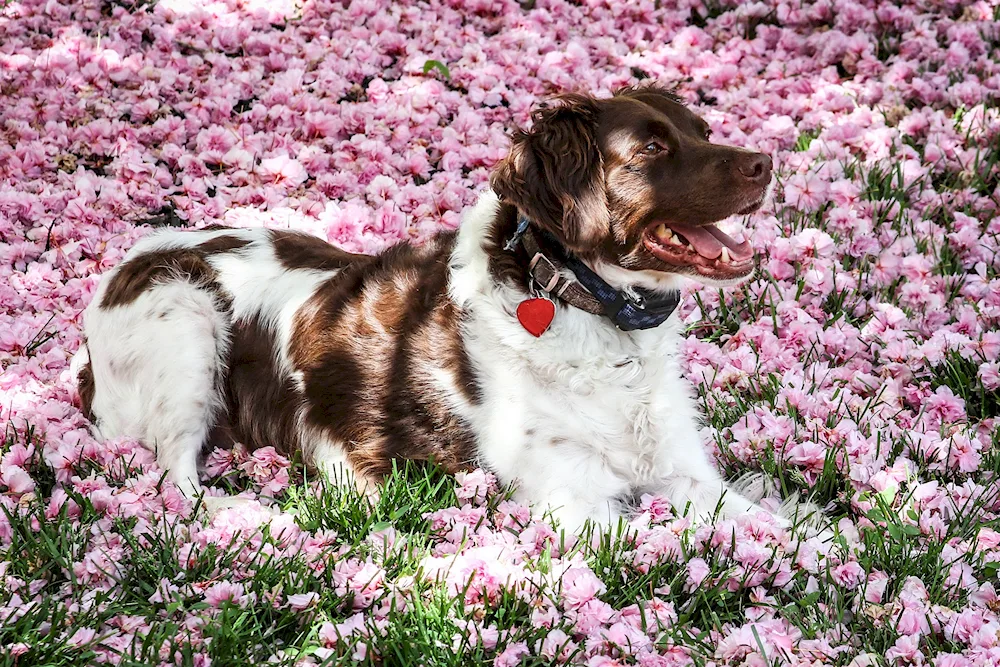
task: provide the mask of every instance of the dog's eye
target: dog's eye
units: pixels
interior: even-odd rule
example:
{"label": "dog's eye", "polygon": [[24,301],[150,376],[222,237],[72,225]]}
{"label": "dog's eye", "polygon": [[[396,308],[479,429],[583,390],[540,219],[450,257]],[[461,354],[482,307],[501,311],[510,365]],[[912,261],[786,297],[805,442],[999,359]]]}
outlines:
{"label": "dog's eye", "polygon": [[706,128],[704,131],[704,138],[705,140],[709,140],[712,136],[713,132],[711,128]]}
{"label": "dog's eye", "polygon": [[643,149],[643,153],[649,155],[654,155],[662,152],[666,149],[662,145],[657,142],[649,142]]}

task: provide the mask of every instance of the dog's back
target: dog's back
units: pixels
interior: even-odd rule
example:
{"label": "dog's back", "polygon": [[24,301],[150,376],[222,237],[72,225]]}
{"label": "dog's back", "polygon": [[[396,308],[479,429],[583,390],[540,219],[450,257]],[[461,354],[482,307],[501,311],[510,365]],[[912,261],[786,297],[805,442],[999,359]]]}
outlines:
{"label": "dog's back", "polygon": [[76,366],[84,409],[103,437],[135,436],[154,448],[161,465],[189,492],[198,491],[197,459],[204,446],[224,434],[253,447],[272,445],[286,452],[302,449],[310,463],[331,474],[344,465],[364,479],[379,477],[405,445],[407,458],[433,458],[451,468],[471,458],[471,435],[446,402],[471,400],[475,382],[461,341],[458,316],[447,295],[448,261],[454,238],[446,234],[421,247],[403,244],[375,258],[343,252],[316,238],[295,232],[233,229],[169,231],[152,234],[134,247],[121,265],[105,275],[85,316],[86,346],[79,352]]}

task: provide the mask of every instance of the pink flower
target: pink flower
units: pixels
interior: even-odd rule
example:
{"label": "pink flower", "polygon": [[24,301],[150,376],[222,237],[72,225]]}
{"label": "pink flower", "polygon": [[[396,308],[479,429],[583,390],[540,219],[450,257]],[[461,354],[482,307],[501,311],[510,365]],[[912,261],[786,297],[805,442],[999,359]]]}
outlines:
{"label": "pink flower", "polygon": [[152,595],[147,600],[153,604],[163,604],[173,601],[175,594],[179,591],[178,587],[167,579],[163,577],[157,585],[156,589]]}
{"label": "pink flower", "polygon": [[582,605],[576,612],[574,623],[574,628],[578,633],[589,634],[593,632],[597,629],[610,623],[616,614],[615,610],[608,604],[596,599],[592,599]]}
{"label": "pink flower", "polygon": [[456,481],[459,485],[456,489],[456,494],[459,500],[471,502],[475,504],[482,504],[490,493],[496,490],[497,482],[494,475],[479,468],[469,473],[463,472],[456,473]]}
{"label": "pink flower", "polygon": [[239,464],[239,469],[262,486],[262,492],[266,495],[272,496],[287,488],[289,481],[288,470],[291,462],[285,457],[277,453],[274,447],[265,447],[257,450],[245,461]]}
{"label": "pink flower", "polygon": [[835,583],[840,586],[850,589],[856,588],[864,578],[865,573],[861,565],[855,561],[850,561],[832,569],[831,575]]}
{"label": "pink flower", "polygon": [[893,646],[886,651],[885,658],[891,664],[919,664],[923,662],[924,657],[923,653],[919,650],[920,635],[908,635],[899,637]]}
{"label": "pink flower", "polygon": [[34,490],[35,486],[33,479],[29,476],[27,472],[20,467],[15,465],[7,465],[6,462],[0,465],[0,484],[5,485],[10,493],[19,496]]}
{"label": "pink flower", "polygon": [[392,526],[370,532],[365,541],[374,546],[377,552],[383,557],[387,556],[397,543],[399,537],[396,531]]}
{"label": "pink flower", "polygon": [[956,468],[963,472],[974,472],[979,468],[982,458],[981,453],[982,445],[978,438],[971,438],[957,433],[949,439],[946,445],[947,449],[949,467]]}
{"label": "pink flower", "polygon": [[598,579],[588,567],[572,567],[564,573],[561,579],[561,592],[560,597],[567,609],[577,609],[606,590],[604,583]]}
{"label": "pink flower", "polygon": [[697,589],[708,575],[710,571],[708,564],[701,558],[696,557],[688,561],[687,566],[687,577],[686,590],[691,591]]}
{"label": "pink flower", "polygon": [[10,447],[2,456],[2,464],[24,468],[34,456],[36,452],[34,445],[30,443],[26,445],[18,443]]}
{"label": "pink flower", "polygon": [[523,642],[517,642],[511,644],[494,658],[494,667],[516,667],[521,664],[522,658],[530,654],[527,644]]}
{"label": "pink flower", "polygon": [[956,396],[950,387],[942,386],[937,388],[933,394],[926,401],[925,408],[930,415],[945,423],[951,423],[965,418],[965,401],[960,397]]}
{"label": "pink flower", "polygon": [[785,184],[785,200],[790,206],[807,211],[816,209],[825,201],[827,194],[827,187],[826,182],[814,175],[805,175],[797,174],[790,177]]}
{"label": "pink flower", "polygon": [[287,189],[293,189],[301,184],[308,178],[308,174],[303,166],[297,161],[290,158],[285,154],[261,160],[258,170],[261,179],[266,183],[283,186]]}
{"label": "pink flower", "polygon": [[235,462],[234,450],[229,450],[218,448],[214,448],[205,461],[205,470],[209,476],[214,477],[222,475],[232,470]]}
{"label": "pink flower", "polygon": [[767,657],[780,656],[786,658],[791,657],[793,649],[801,637],[801,633],[793,626],[789,626],[786,622],[776,619],[747,624],[732,631],[718,643],[717,654],[724,659],[731,659],[745,656],[749,653],[759,651],[762,645]]}
{"label": "pink flower", "polygon": [[948,571],[948,575],[945,581],[945,586],[959,587],[963,589],[969,589],[973,587],[978,583],[973,570],[972,566],[965,562],[955,562],[950,567]]}
{"label": "pink flower", "polygon": [[1000,601],[1000,596],[998,596],[993,584],[989,582],[980,585],[975,591],[970,593],[969,598],[971,604],[978,606],[997,606]]}
{"label": "pink flower", "polygon": [[317,604],[320,598],[319,594],[312,592],[307,593],[287,595],[288,606],[297,611],[302,611]]}
{"label": "pink flower", "polygon": [[566,633],[559,629],[555,629],[548,633],[538,649],[538,653],[551,660],[556,660],[559,662],[564,662],[573,654],[577,647],[577,645]]}
{"label": "pink flower", "polygon": [[665,521],[673,516],[673,509],[668,499],[661,496],[656,496],[648,494],[643,494],[641,498],[641,503],[640,508],[645,512],[650,513],[650,520],[655,523]]}
{"label": "pink flower", "polygon": [[244,588],[242,584],[234,582],[221,581],[210,586],[204,591],[205,602],[212,607],[217,608],[221,607],[226,603],[231,603],[241,607],[247,605],[248,599],[244,594]]}
{"label": "pink flower", "polygon": [[67,639],[67,643],[71,646],[76,647],[82,647],[93,642],[97,634],[96,630],[89,628],[80,628],[74,632],[74,634]]}
{"label": "pink flower", "polygon": [[877,603],[881,602],[886,588],[890,580],[887,574],[880,571],[874,571],[868,575],[868,581],[865,590],[865,598],[867,602]]}
{"label": "pink flower", "polygon": [[979,366],[978,372],[978,376],[983,385],[986,389],[991,391],[1000,388],[1000,363],[994,362],[985,362]]}

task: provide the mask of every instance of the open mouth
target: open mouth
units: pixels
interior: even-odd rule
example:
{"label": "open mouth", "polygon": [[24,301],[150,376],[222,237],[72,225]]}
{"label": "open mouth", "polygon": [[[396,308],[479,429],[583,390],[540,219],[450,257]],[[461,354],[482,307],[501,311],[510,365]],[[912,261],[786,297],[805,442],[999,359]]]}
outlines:
{"label": "open mouth", "polygon": [[663,262],[676,268],[693,269],[698,275],[719,280],[727,280],[745,277],[753,271],[754,251],[748,240],[739,241],[718,228],[715,223],[709,225],[697,226],[662,221],[657,221],[648,226],[643,236],[644,245],[656,257]]}

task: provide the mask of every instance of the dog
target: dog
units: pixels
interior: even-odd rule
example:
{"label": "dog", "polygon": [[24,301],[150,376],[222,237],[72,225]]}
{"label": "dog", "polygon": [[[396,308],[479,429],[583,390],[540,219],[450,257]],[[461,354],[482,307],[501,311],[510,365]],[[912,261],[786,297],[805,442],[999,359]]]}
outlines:
{"label": "dog", "polygon": [[481,466],[516,487],[515,498],[551,512],[564,528],[577,531],[589,520],[605,527],[630,513],[641,494],[659,494],[698,516],[730,516],[762,509],[726,485],[702,445],[693,388],[683,379],[678,350],[682,329],[677,312],[683,280],[730,287],[755,272],[753,248],[715,226],[727,217],[751,214],[767,199],[772,181],[772,160],[762,153],[711,143],[709,125],[667,88],[649,86],[624,89],[607,98],[568,94],[534,111],[531,130],[514,132],[509,154],[493,169],[489,187],[463,216],[458,232],[444,232],[419,245],[403,243],[375,256],[350,254],[303,232],[215,227],[197,231],[161,230],[140,240],[117,267],[104,275],[84,316],[85,342],[74,361],[82,408],[99,438],[133,436],[152,448],[167,478],[192,497],[200,493],[198,461],[207,446],[234,441],[302,454],[308,465],[330,477],[349,476],[361,489],[373,490],[397,459],[432,460],[449,472]]}

